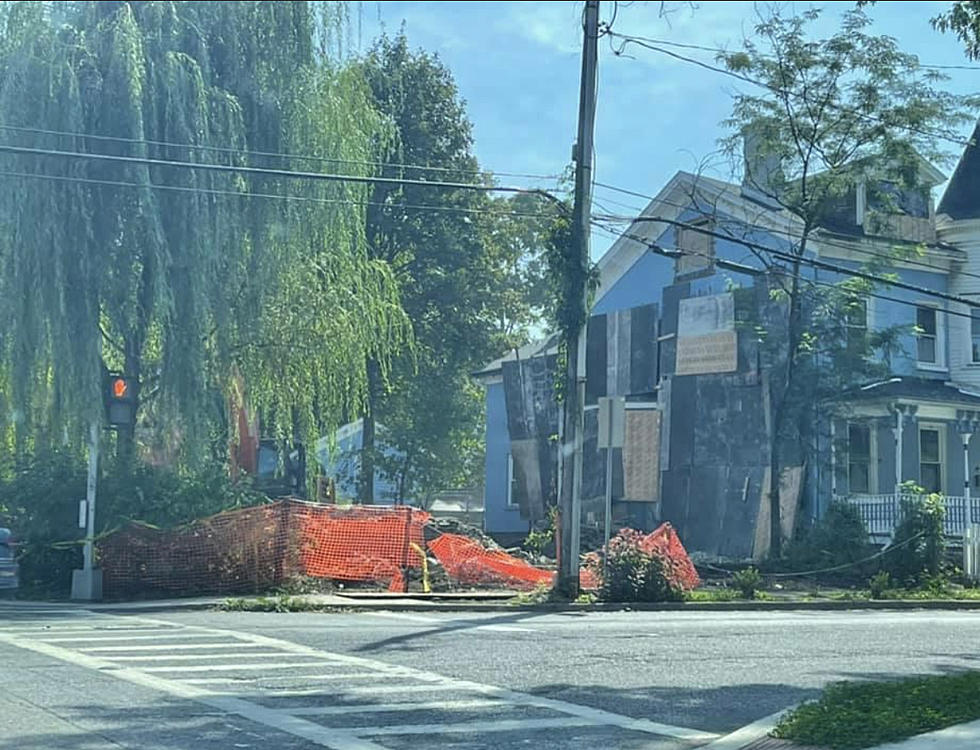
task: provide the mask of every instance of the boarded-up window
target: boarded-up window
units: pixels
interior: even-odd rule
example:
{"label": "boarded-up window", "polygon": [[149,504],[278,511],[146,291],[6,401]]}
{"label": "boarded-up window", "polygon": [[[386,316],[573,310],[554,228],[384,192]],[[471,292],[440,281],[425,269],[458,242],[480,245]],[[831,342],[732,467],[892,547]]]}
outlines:
{"label": "boarded-up window", "polygon": [[711,222],[700,222],[689,227],[677,228],[677,249],[683,253],[676,261],[675,271],[676,277],[702,270],[712,266],[715,255],[715,239],[709,232],[714,231]]}

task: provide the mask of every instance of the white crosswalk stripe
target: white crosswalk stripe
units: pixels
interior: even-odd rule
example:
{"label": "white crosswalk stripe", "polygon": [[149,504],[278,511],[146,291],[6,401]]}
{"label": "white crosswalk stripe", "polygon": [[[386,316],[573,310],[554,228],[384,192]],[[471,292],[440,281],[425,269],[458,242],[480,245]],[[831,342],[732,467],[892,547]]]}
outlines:
{"label": "white crosswalk stripe", "polygon": [[[3,621],[0,610],[0,642],[19,647],[248,719],[332,750],[385,750],[385,738],[510,732],[545,733],[576,727],[605,727],[701,744],[716,738],[715,734],[626,716],[581,705],[341,653],[335,653],[253,633],[184,625],[149,618],[91,613],[82,621],[72,616],[62,620]],[[427,711],[443,720],[431,723],[419,723]],[[397,719],[412,717],[411,723]]]}

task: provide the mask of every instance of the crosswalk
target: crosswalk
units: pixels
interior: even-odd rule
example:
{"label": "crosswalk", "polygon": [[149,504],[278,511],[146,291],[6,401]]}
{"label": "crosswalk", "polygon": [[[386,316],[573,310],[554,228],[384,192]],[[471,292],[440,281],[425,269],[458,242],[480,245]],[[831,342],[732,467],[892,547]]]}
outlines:
{"label": "crosswalk", "polygon": [[664,747],[702,745],[716,738],[712,733],[640,719],[586,706],[353,655],[332,652],[250,632],[181,624],[150,618],[102,614],[77,609],[27,608],[0,611],[0,642],[221,710],[334,750],[381,750],[413,746],[413,738],[489,737],[487,746],[504,746],[504,742],[542,737],[569,747],[591,736],[612,747],[619,746],[613,736],[638,747],[642,741],[664,740]]}

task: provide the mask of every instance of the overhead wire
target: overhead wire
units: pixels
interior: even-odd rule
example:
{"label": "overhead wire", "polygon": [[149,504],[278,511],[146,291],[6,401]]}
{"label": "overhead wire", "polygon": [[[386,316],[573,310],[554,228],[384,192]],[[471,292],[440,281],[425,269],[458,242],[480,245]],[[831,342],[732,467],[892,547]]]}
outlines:
{"label": "overhead wire", "polygon": [[349,199],[269,193],[245,192],[185,186],[168,185],[156,183],[140,183],[90,178],[68,175],[56,175],[5,170],[0,170],[0,176],[32,179],[60,181],[118,187],[126,187],[221,196],[307,202],[321,204],[355,205],[414,210],[471,214],[482,214],[524,218],[551,218],[553,214],[494,210],[425,204],[388,203],[376,201],[360,201]]}
{"label": "overhead wire", "polygon": [[[608,35],[612,38],[622,39],[623,43],[617,51],[614,47],[614,54],[621,55],[627,44],[634,44],[644,48],[703,68],[707,70],[725,75],[771,91],[775,93],[807,101],[805,95],[787,88],[772,85],[749,76],[708,63],[646,42],[641,39],[609,30]],[[825,102],[824,106],[876,123],[894,126],[908,132],[953,143],[960,146],[974,145],[972,140],[964,140],[943,132],[919,128],[909,125],[894,125],[883,118],[848,107]]]}
{"label": "overhead wire", "polygon": [[307,154],[287,152],[274,152],[213,145],[116,136],[4,124],[0,123],[0,130],[40,135],[45,135],[69,138],[83,138],[95,141],[157,146],[168,148],[180,148],[242,156],[249,156],[363,166],[400,168],[423,171],[460,174],[469,174],[488,177],[493,175],[544,180],[557,180],[561,175],[541,175],[517,172],[508,172],[391,162],[345,159]]}

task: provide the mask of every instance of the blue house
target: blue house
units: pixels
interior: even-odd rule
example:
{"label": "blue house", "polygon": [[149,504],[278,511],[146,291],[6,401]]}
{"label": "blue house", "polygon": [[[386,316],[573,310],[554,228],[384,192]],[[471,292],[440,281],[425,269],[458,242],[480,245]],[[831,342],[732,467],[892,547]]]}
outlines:
{"label": "blue house", "polygon": [[[774,276],[760,270],[759,250],[786,252],[800,235],[799,222],[756,187],[680,172],[667,184],[599,261],[600,285],[588,330],[586,434],[583,503],[585,522],[604,493],[605,479],[595,441],[595,399],[603,394],[624,396],[627,403],[627,443],[614,457],[613,496],[616,522],[644,528],[666,519],[676,527],[690,550],[741,558],[763,555],[768,546],[769,429],[768,363],[758,338],[741,323],[746,314],[764,314],[773,336],[783,323],[769,293]],[[949,533],[959,533],[966,521],[980,521],[980,471],[980,363],[980,315],[974,307],[954,300],[980,295],[980,151],[968,146],[937,208],[930,193],[946,176],[922,161],[917,190],[897,190],[887,202],[876,198],[894,186],[857,183],[809,239],[807,282],[832,285],[877,257],[890,259],[878,273],[893,273],[898,283],[876,287],[848,322],[856,335],[900,327],[898,347],[888,355],[886,377],[856,387],[843,408],[812,410],[821,437],[809,456],[789,454],[781,481],[784,533],[821,515],[834,498],[858,504],[876,534],[890,533],[904,481],[947,495]],[[542,418],[549,393],[535,386],[534,365],[554,354],[555,342],[549,339],[514,351],[475,374],[486,386],[485,528],[489,533],[515,538],[526,533],[541,504],[553,502],[556,490],[547,444],[557,444],[554,417]],[[896,244],[923,248],[903,261],[891,260]]]}

